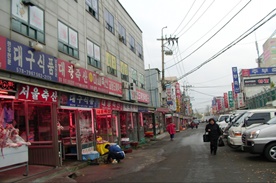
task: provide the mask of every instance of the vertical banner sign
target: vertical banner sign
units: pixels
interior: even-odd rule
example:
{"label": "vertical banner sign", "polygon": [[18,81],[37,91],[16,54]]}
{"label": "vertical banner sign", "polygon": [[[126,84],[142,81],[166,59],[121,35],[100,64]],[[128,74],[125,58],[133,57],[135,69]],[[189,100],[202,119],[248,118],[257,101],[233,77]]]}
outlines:
{"label": "vertical banner sign", "polygon": [[232,67],[233,82],[234,84],[234,92],[236,93],[240,93],[239,80],[237,67]]}
{"label": "vertical banner sign", "polygon": [[224,106],[227,110],[229,108],[228,95],[227,93],[224,93]]}
{"label": "vertical banner sign", "polygon": [[166,89],[167,101],[167,105],[170,105],[168,106],[173,105],[172,96],[171,89],[171,85],[166,85]]}
{"label": "vertical banner sign", "polygon": [[175,84],[176,96],[176,112],[180,112],[180,99],[181,97],[180,84],[178,83]]}
{"label": "vertical banner sign", "polygon": [[221,100],[220,98],[216,98],[217,108],[217,110],[219,113],[222,109]]}
{"label": "vertical banner sign", "polygon": [[245,106],[243,97],[243,93],[238,93],[237,99],[238,101],[238,108]]}
{"label": "vertical banner sign", "polygon": [[233,96],[233,92],[232,91],[228,91],[228,98],[229,104],[229,108],[233,108],[234,106]]}
{"label": "vertical banner sign", "polygon": [[173,103],[170,107],[170,108],[172,111],[176,111],[176,89],[174,85],[171,85],[171,93],[172,103]]}
{"label": "vertical banner sign", "polygon": [[232,81],[232,96],[234,100],[237,98],[237,95],[234,90],[234,83]]}

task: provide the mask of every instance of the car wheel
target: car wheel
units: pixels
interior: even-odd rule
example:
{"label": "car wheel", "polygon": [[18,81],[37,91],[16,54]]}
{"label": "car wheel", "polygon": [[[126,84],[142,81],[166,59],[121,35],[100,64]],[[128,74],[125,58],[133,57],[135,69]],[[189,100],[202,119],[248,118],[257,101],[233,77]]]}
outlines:
{"label": "car wheel", "polygon": [[276,162],[276,143],[271,143],[273,144],[269,144],[265,149],[265,153],[264,151],[265,154],[265,156],[269,161],[273,161]]}

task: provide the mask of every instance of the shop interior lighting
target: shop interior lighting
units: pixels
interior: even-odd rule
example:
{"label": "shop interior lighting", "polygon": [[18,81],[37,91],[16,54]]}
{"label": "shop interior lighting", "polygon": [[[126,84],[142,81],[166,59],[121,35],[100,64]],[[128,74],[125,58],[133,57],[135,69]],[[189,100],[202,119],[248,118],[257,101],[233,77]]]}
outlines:
{"label": "shop interior lighting", "polygon": [[5,99],[15,99],[15,96],[4,95],[0,94],[0,98]]}
{"label": "shop interior lighting", "polygon": [[0,91],[0,94],[8,94],[8,92],[6,91]]}

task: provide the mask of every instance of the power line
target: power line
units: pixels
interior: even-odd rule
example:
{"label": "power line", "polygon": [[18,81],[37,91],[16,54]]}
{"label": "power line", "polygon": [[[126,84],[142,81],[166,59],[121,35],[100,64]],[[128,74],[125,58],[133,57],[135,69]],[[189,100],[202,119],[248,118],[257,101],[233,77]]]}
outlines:
{"label": "power line", "polygon": [[173,34],[174,36],[175,33],[181,25],[186,18],[190,11],[194,5],[196,1],[197,0],[195,0],[190,8],[184,17],[179,25],[176,29]]}
{"label": "power line", "polygon": [[204,0],[202,4],[200,6],[195,13],[194,15],[193,13],[193,15],[186,25],[183,27],[177,35],[181,33],[182,30],[186,28],[186,27],[192,20],[202,7],[203,5],[206,1],[207,0]]}
{"label": "power line", "polygon": [[184,34],[197,22],[207,11],[215,1],[216,0],[213,0],[213,1],[207,8],[200,16],[199,18],[198,16],[198,18],[188,29],[179,36],[180,37]]}
{"label": "power line", "polygon": [[218,80],[222,79],[229,76],[230,75],[232,74],[228,74],[224,76],[222,76],[220,77],[215,79],[202,82],[198,83],[193,83],[195,84],[199,84],[206,83]]}
{"label": "power line", "polygon": [[216,86],[192,86],[192,88],[213,88],[226,87],[230,85],[218,85]]}
{"label": "power line", "polygon": [[215,95],[211,95],[206,93],[200,92],[193,89],[190,89],[190,90],[195,92],[198,93],[209,96],[214,97],[215,97]]}
{"label": "power line", "polygon": [[226,16],[230,14],[241,2],[241,1],[235,5],[226,15],[222,18],[208,31],[202,36],[191,45],[185,50],[181,53],[179,54],[182,54],[183,53],[191,47],[195,45],[198,41],[202,40],[202,38],[208,34],[212,30],[223,20],[224,20]]}
{"label": "power line", "polygon": [[[266,21],[262,23],[252,30],[251,29],[266,18],[274,11],[275,11],[275,9],[272,11],[257,23],[247,31],[240,36],[235,40],[233,41],[224,48],[207,60],[192,70],[178,78],[179,79],[180,79],[187,76],[192,73],[196,71],[202,67],[204,65],[208,63],[213,60],[226,51],[232,47],[245,38],[253,32],[259,28],[273,18],[276,14],[274,14],[270,17]],[[249,31],[250,32],[245,35],[244,34]]]}
{"label": "power line", "polygon": [[251,1],[252,0],[248,1],[246,5],[235,14],[234,16],[230,18],[231,19],[227,21],[226,24],[225,24],[214,34],[202,44],[192,52],[184,58],[175,64],[172,65],[166,68],[167,69],[168,69],[176,65],[189,57],[198,50],[202,47],[208,42],[217,34],[227,25],[243,10]]}

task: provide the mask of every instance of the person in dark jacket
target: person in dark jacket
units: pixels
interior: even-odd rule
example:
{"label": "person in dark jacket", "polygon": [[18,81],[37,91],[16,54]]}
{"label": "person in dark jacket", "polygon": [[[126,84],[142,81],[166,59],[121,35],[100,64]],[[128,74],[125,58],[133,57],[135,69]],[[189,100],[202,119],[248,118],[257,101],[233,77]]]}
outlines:
{"label": "person in dark jacket", "polygon": [[210,149],[212,155],[212,152],[215,156],[217,152],[218,143],[218,140],[221,135],[221,131],[219,125],[214,122],[216,121],[212,118],[209,119],[209,124],[206,125],[205,131],[209,133],[208,134],[210,139]]}

